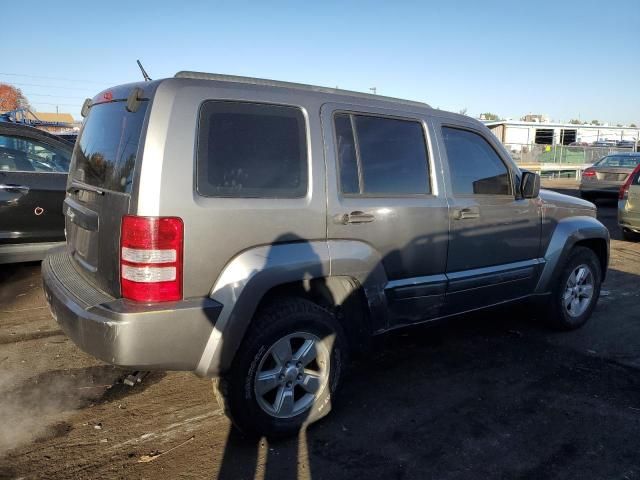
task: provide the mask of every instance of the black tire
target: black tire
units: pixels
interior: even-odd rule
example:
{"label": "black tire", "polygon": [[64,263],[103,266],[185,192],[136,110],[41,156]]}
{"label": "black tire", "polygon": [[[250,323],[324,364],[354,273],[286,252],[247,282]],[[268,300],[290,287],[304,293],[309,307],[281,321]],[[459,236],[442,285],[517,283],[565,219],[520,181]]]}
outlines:
{"label": "black tire", "polygon": [[[214,381],[214,390],[219,403],[227,415],[241,432],[251,436],[265,436],[269,438],[280,438],[295,435],[303,428],[328,414],[348,361],[347,343],[341,326],[331,313],[314,303],[305,299],[295,297],[276,299],[260,309],[254,318],[232,363],[230,370],[221,378]],[[255,377],[261,361],[265,358],[272,346],[284,337],[296,332],[303,332],[314,335],[320,339],[333,344],[329,349],[328,381],[325,388],[318,394],[309,409],[290,418],[278,418],[267,413],[259,404],[255,390]]]}
{"label": "black tire", "polygon": [[[560,274],[552,287],[551,296],[545,310],[546,318],[547,322],[552,328],[565,331],[577,329],[586,323],[590,317],[597,303],[600,294],[602,274],[600,262],[594,251],[586,247],[578,246],[571,251]],[[590,303],[584,312],[578,316],[571,316],[565,308],[563,300],[568,280],[573,271],[581,265],[588,266],[593,276],[593,293]]]}
{"label": "black tire", "polygon": [[625,228],[622,228],[622,235],[623,239],[627,241],[634,242],[640,241],[640,234],[637,233]]}
{"label": "black tire", "polygon": [[595,194],[587,192],[582,192],[581,190],[580,195],[580,197],[585,200],[595,203],[597,198]]}

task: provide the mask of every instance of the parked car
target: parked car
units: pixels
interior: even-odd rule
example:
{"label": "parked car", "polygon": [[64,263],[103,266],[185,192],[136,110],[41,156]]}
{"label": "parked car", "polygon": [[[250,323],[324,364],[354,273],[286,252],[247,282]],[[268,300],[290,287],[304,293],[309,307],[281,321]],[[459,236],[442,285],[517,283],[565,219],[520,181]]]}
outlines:
{"label": "parked car", "polygon": [[627,148],[636,150],[635,149],[636,145],[636,141],[626,140],[621,140],[616,142],[616,147],[621,148]]}
{"label": "parked car", "polygon": [[5,122],[0,122],[0,264],[41,260],[49,248],[63,244],[64,240],[64,217],[62,212],[68,169],[73,147],[71,144],[50,134],[29,126]]}
{"label": "parked car", "polygon": [[616,145],[616,141],[614,140],[599,140],[593,142],[592,146],[597,147],[615,147]]}
{"label": "parked car", "polygon": [[585,324],[595,307],[608,264],[609,236],[590,202],[540,189],[539,176],[519,169],[488,127],[467,116],[443,112],[421,103],[298,84],[181,71],[175,78],[115,87],[85,103],[86,118],[74,152],[65,205],[67,246],[50,253],[42,266],[45,296],[61,328],[84,350],[110,363],[137,369],[184,370],[215,379],[217,394],[228,415],[242,431],[276,437],[291,434],[330,412],[350,355],[366,350],[372,337],[390,330],[515,301],[534,300],[551,326],[571,330]]}
{"label": "parked car", "polygon": [[632,241],[640,240],[640,164],[639,164],[625,182],[621,188],[619,193],[618,208],[618,221],[624,239]]}
{"label": "parked car", "polygon": [[608,155],[599,160],[592,166],[583,171],[579,188],[581,197],[588,200],[593,200],[604,197],[613,197],[617,196],[620,189],[636,166],[640,163],[640,153],[627,152]]}

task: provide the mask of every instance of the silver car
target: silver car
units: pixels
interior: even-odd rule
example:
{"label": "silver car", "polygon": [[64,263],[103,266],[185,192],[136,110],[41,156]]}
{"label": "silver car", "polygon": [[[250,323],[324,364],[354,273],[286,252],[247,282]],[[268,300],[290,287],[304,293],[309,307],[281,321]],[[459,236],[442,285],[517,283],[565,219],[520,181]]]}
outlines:
{"label": "silver car", "polygon": [[620,189],[631,173],[640,162],[640,153],[615,153],[604,157],[583,172],[580,184],[580,193],[583,198],[591,201],[600,198],[617,196]]}
{"label": "silver car", "polygon": [[215,379],[218,396],[235,425],[245,432],[271,436],[289,435],[330,412],[351,355],[375,344],[371,338],[391,330],[516,301],[535,301],[544,312],[539,316],[558,329],[576,329],[586,322],[595,308],[609,260],[609,234],[597,218],[593,203],[541,189],[538,175],[520,169],[488,128],[470,117],[434,109],[422,103],[299,84],[182,71],[173,78],[114,87],[84,103],[85,120],[73,154],[65,202],[67,245],[43,260],[43,283],[48,304],[61,327],[82,349],[107,362],[140,370],[182,370]]}
{"label": "silver car", "polygon": [[620,190],[618,205],[618,222],[622,230],[623,237],[627,240],[636,241],[640,239],[640,165],[633,172]]}

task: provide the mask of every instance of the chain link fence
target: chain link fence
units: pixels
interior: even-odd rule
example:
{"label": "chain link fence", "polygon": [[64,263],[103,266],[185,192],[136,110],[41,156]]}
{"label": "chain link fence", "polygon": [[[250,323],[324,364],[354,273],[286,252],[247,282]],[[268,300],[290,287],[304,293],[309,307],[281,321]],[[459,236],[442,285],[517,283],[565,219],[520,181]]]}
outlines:
{"label": "chain link fence", "polygon": [[522,167],[540,172],[541,176],[551,178],[579,178],[583,170],[605,156],[611,154],[632,152],[636,150],[632,147],[607,146],[603,147],[597,146],[561,145],[515,144],[511,143],[504,146],[509,150],[514,161]]}

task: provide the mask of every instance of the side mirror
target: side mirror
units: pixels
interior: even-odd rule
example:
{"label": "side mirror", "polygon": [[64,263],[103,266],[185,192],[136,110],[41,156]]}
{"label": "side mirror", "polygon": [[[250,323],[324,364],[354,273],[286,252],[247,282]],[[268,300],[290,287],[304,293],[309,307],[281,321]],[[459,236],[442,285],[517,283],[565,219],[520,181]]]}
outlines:
{"label": "side mirror", "polygon": [[540,177],[538,174],[528,171],[523,171],[522,174],[521,188],[521,192],[522,198],[529,199],[538,197],[540,189]]}

